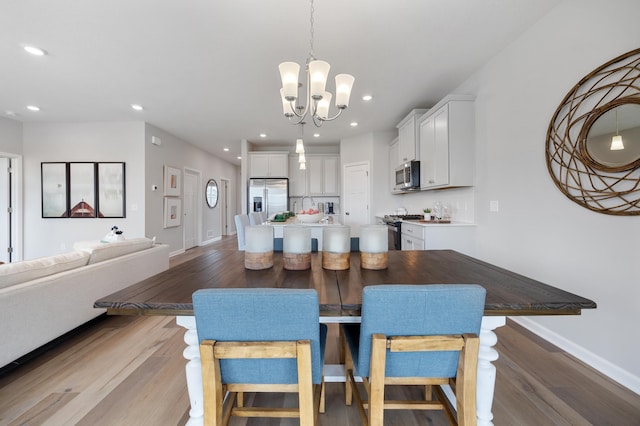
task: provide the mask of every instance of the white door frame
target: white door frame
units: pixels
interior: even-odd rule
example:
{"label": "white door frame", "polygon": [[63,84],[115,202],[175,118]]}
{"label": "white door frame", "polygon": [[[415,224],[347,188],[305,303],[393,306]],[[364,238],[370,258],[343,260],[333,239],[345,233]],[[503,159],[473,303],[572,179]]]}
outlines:
{"label": "white door frame", "polygon": [[[184,175],[188,174],[196,177],[195,203],[196,207],[194,212],[195,228],[196,235],[195,240],[195,245],[200,246],[202,242],[202,214],[201,214],[203,198],[200,189],[202,185],[202,174],[199,170],[187,167],[184,167]],[[186,249],[186,235],[185,230],[187,225],[183,226],[183,249]],[[185,206],[183,206],[183,217],[184,215],[184,210]]]}
{"label": "white door frame", "polygon": [[230,230],[230,225],[229,217],[231,216],[229,210],[230,203],[229,202],[229,189],[231,186],[231,179],[224,177],[220,177],[221,190],[220,199],[219,199],[221,215],[220,221],[221,231],[220,235],[223,236],[232,234]]}
{"label": "white door frame", "polygon": [[10,227],[11,233],[11,246],[13,250],[11,257],[12,262],[23,260],[23,182],[23,175],[22,177],[23,161],[22,156],[4,152],[0,152],[0,157],[9,158],[11,165],[11,201],[12,211],[10,224],[0,224],[0,226],[7,226],[7,231]]}

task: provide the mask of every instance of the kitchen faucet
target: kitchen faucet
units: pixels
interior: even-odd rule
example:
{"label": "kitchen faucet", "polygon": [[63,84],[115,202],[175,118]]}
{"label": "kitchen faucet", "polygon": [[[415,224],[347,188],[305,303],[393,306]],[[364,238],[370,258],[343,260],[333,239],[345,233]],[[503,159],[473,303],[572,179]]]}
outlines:
{"label": "kitchen faucet", "polygon": [[316,204],[313,198],[310,196],[305,195],[305,196],[302,197],[301,202],[301,207],[303,211],[304,209],[304,202],[305,198],[309,198],[311,200],[312,204],[311,206],[315,206]]}

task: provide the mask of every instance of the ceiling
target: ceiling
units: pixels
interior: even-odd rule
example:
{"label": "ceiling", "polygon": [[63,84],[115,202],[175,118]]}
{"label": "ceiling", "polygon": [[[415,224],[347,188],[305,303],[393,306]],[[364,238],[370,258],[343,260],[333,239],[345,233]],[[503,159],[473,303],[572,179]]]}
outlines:
{"label": "ceiling", "polygon": [[[279,96],[280,81],[277,65],[284,61],[305,62],[309,51],[309,2],[302,0],[108,0],[2,0],[0,7],[0,116],[26,123],[53,122],[145,121],[237,165],[242,138],[259,145],[280,146],[293,143],[300,131],[283,116]],[[349,73],[356,77],[349,108],[335,121],[325,123],[319,130],[305,125],[305,144],[336,144],[340,139],[371,132],[390,130],[413,108],[433,106],[559,2],[555,0],[315,0],[315,55],[332,65],[327,89],[334,92],[333,76],[338,73]],[[29,43],[48,51],[46,56],[34,57],[21,48]],[[39,105],[40,112],[27,111],[26,105]],[[130,109],[135,102],[145,108],[139,112]],[[372,93],[373,100],[365,103],[360,97]]]}

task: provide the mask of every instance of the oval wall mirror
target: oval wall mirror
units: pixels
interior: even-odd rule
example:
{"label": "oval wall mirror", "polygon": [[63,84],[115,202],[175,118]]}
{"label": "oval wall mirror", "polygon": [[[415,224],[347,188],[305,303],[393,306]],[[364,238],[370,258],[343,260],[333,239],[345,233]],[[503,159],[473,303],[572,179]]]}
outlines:
{"label": "oval wall mirror", "polygon": [[592,122],[585,125],[586,135],[579,139],[584,142],[585,155],[591,160],[594,167],[602,170],[613,171],[622,171],[636,169],[640,164],[640,99],[634,102],[617,105],[599,115],[594,115]]}
{"label": "oval wall mirror", "polygon": [[640,215],[640,48],[611,60],[584,77],[565,97],[555,112],[548,129],[546,145],[546,160],[548,169],[555,184],[568,198],[586,208],[601,213],[615,215]]}
{"label": "oval wall mirror", "polygon": [[217,182],[213,179],[209,179],[206,186],[205,191],[205,197],[207,205],[211,208],[213,208],[217,205],[218,201],[218,187]]}

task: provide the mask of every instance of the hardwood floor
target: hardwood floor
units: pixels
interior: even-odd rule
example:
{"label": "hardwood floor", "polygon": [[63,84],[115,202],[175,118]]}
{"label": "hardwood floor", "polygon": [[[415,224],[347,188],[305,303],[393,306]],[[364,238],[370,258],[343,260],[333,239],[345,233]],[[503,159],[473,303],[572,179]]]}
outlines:
{"label": "hardwood floor", "polygon": [[[184,329],[176,325],[171,317],[133,317],[113,316],[104,318],[53,348],[0,377],[0,425],[136,425],[183,425],[188,417],[189,404],[184,373],[186,360],[182,357]],[[624,388],[509,320],[507,326],[497,330],[499,358],[495,363],[498,369],[493,409],[495,425],[640,425],[640,396]],[[320,415],[319,424],[328,426],[359,425],[360,419],[354,406],[345,407],[343,384],[329,383],[327,387],[327,413]],[[387,425],[446,425],[446,419],[438,412],[400,412],[385,413]],[[224,238],[221,242],[191,250],[171,259],[171,267],[210,250],[237,249],[235,238]],[[254,420],[232,419],[232,425],[281,425],[298,424],[292,420]],[[337,363],[337,328],[332,324],[327,351],[327,363]],[[276,405],[296,404],[289,396],[268,396],[268,402]]]}

